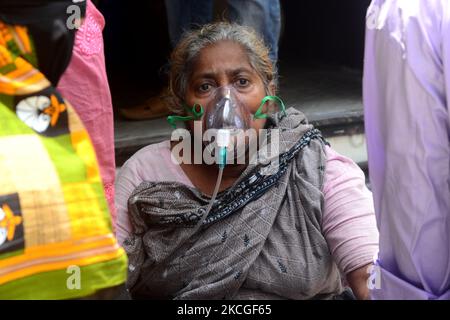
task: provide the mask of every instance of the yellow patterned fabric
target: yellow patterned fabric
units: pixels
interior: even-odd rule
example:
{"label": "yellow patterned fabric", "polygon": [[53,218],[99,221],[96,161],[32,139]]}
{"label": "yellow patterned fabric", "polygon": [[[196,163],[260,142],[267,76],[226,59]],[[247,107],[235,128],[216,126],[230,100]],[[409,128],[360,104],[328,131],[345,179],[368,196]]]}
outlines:
{"label": "yellow patterned fabric", "polygon": [[[123,250],[118,244],[113,234],[110,218],[94,150],[86,130],[72,107],[58,92],[38,69],[38,59],[33,48],[33,42],[26,28],[19,26],[10,26],[0,22],[0,299],[38,299],[73,298],[89,295],[100,289],[119,285],[126,280],[127,259]],[[71,286],[68,280],[73,274],[69,272],[75,267],[79,269],[80,285]]]}

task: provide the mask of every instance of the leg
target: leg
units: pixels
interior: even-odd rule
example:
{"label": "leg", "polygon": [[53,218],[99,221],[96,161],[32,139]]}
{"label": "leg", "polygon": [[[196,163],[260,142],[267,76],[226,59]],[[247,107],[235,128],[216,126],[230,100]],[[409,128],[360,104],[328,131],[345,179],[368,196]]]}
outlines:
{"label": "leg", "polygon": [[229,12],[229,19],[240,24],[249,26],[253,28],[263,37],[266,44],[270,49],[270,56],[273,62],[276,62],[278,58],[278,44],[281,26],[281,19],[280,4],[278,0],[250,0],[246,1],[236,0],[228,0]]}
{"label": "leg", "polygon": [[172,46],[174,47],[178,42],[184,32],[198,25],[202,25],[211,22],[213,17],[213,10],[214,0],[165,0],[168,22],[169,34]]}

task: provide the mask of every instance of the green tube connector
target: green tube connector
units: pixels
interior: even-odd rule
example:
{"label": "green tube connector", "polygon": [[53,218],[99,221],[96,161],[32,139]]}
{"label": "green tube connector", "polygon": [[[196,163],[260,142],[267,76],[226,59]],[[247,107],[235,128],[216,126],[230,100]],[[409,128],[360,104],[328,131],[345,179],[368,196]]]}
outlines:
{"label": "green tube connector", "polygon": [[225,147],[220,147],[219,149],[219,153],[218,164],[220,169],[223,169],[225,167],[227,160],[227,151]]}

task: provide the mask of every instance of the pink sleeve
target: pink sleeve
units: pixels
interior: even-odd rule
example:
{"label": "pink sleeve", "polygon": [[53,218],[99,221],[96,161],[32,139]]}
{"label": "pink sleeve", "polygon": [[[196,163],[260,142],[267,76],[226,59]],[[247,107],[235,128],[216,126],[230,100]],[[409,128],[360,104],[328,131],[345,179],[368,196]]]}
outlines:
{"label": "pink sleeve", "polygon": [[170,145],[170,141],[163,141],[163,142],[146,146],[134,154],[124,165],[121,169],[117,178],[115,194],[115,204],[117,212],[116,234],[120,245],[133,230],[129,217],[128,208],[128,200],[133,191],[144,181],[178,181],[184,183],[190,184],[179,166],[175,166],[171,160]]}
{"label": "pink sleeve", "polygon": [[378,250],[378,232],[375,218],[372,194],[365,185],[365,176],[361,169],[350,159],[340,155],[327,146],[327,161],[324,188],[325,205],[322,223],[322,228],[334,259],[342,272],[346,274],[372,262]]}
{"label": "pink sleeve", "polygon": [[102,32],[105,25],[105,21],[102,15],[91,1],[87,1],[86,16],[85,21],[76,33],[76,37],[70,63],[58,83],[58,89],[77,112],[89,134],[96,152],[97,159],[105,190],[105,194],[111,213],[113,224],[115,223],[114,196],[115,163],[114,136],[114,123],[112,101],[106,72]]}

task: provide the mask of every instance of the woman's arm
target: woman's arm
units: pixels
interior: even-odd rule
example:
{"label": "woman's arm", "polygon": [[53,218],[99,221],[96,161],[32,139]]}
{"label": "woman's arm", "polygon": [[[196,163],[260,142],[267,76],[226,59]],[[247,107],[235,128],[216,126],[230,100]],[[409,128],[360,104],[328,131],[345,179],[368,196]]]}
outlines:
{"label": "woman's arm", "polygon": [[369,300],[369,289],[367,283],[369,275],[369,267],[373,264],[368,264],[364,266],[353,271],[348,273],[346,276],[347,281],[357,299],[362,300]]}
{"label": "woman's arm", "polygon": [[115,204],[117,212],[117,217],[116,232],[117,238],[120,244],[134,231],[128,214],[128,199],[135,189],[144,181],[177,181],[178,177],[171,172],[176,170],[176,168],[171,167],[172,163],[168,140],[157,144],[153,144],[143,148],[133,155],[123,166],[120,170],[115,187]]}
{"label": "woman's arm", "polygon": [[129,219],[128,212],[128,199],[136,187],[140,182],[139,178],[137,175],[137,171],[133,162],[129,161],[120,169],[119,175],[116,181],[115,192],[115,205],[117,214],[116,227],[116,234],[119,244],[123,245],[123,242],[128,236],[132,231],[132,227]]}
{"label": "woman's arm", "polygon": [[333,257],[342,273],[346,275],[347,281],[358,299],[367,299],[369,294],[367,282],[369,276],[368,268],[372,263],[378,250],[378,234],[375,217],[372,195],[365,185],[365,176],[361,169],[351,160],[338,154],[327,146],[327,163],[325,177],[324,191],[325,203],[322,222],[322,230],[327,241]]}

